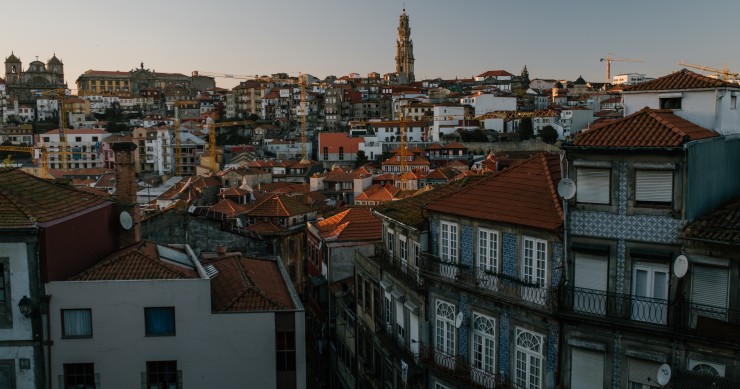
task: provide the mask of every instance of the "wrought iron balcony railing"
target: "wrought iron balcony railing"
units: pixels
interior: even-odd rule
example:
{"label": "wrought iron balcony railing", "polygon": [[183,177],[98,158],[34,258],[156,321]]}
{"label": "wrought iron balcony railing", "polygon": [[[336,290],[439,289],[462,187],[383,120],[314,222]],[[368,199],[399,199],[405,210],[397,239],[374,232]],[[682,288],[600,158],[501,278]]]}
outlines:
{"label": "wrought iron balcony railing", "polygon": [[423,275],[438,278],[455,283],[462,287],[475,290],[481,292],[511,299],[515,301],[522,301],[537,305],[545,309],[553,311],[557,308],[557,288],[535,284],[510,275],[495,272],[479,267],[462,263],[445,261],[434,255],[427,253],[423,253],[420,266]]}
{"label": "wrought iron balcony railing", "polygon": [[452,355],[436,349],[431,345],[422,343],[420,346],[420,355],[421,363],[438,373],[459,381],[470,387],[491,389],[496,388],[512,388],[511,384],[506,381],[503,377],[495,373],[489,372],[475,366],[463,355]]}
{"label": "wrought iron balcony railing", "polygon": [[560,303],[563,312],[599,320],[607,320],[613,322],[621,322],[631,325],[670,329],[683,332],[694,332],[701,329],[699,323],[706,320],[733,325],[740,325],[740,311],[726,307],[721,307],[698,304],[681,299],[668,300],[645,297],[627,294],[619,294],[597,290],[572,287],[561,288]]}
{"label": "wrought iron balcony railing", "polygon": [[377,244],[375,248],[375,254],[372,258],[387,272],[391,274],[394,278],[403,282],[409,286],[418,290],[422,290],[424,286],[420,270],[419,268],[414,266],[411,258],[405,260],[388,252],[383,244]]}

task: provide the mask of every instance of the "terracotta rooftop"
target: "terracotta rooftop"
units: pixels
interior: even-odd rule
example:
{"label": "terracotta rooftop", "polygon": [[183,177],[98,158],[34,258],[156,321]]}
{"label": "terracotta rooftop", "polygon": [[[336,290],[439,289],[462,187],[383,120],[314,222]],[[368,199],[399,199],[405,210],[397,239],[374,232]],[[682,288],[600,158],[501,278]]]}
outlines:
{"label": "terracotta rooftop", "polygon": [[242,312],[287,310],[296,308],[288,288],[277,263],[271,260],[251,258],[245,257],[238,253],[227,253],[227,255],[219,256],[204,254],[203,264],[207,266],[211,265],[218,270],[217,274],[211,278],[211,296],[212,310],[218,312]]}
{"label": "terracotta rooftop", "polygon": [[504,70],[491,70],[480,74],[476,77],[497,77],[506,76],[510,77],[514,75]]}
{"label": "terracotta rooftop", "polygon": [[469,185],[477,179],[475,178],[446,184],[439,186],[428,186],[418,191],[416,195],[395,201],[383,203],[375,208],[376,213],[420,230],[426,226],[426,219],[421,207],[437,198],[445,196]]}
{"label": "terracotta rooftop", "polygon": [[0,168],[0,229],[15,229],[32,227],[36,223],[42,224],[75,214],[108,203],[108,197],[88,192],[82,192],[70,186],[56,184],[36,177],[15,169]]}
{"label": "terracotta rooftop", "polygon": [[[189,267],[178,264],[174,261],[162,258],[159,253],[157,244],[150,241],[142,241],[110,255],[84,271],[70,278],[70,280],[77,281],[131,280],[192,279],[201,278],[193,266]],[[168,250],[179,251],[184,258],[189,258],[185,252],[170,248]]]}
{"label": "terracotta rooftop", "polygon": [[392,185],[387,185],[373,184],[364,191],[355,197],[355,201],[364,201],[381,201],[379,202],[389,201],[393,200],[400,191],[400,188]]}
{"label": "terracotta rooftop", "polygon": [[561,177],[559,155],[541,153],[522,163],[490,176],[449,195],[436,197],[434,201],[426,205],[424,209],[431,211],[483,220],[555,230],[562,226],[563,212],[556,190]]}
{"label": "terracotta rooftop", "polygon": [[685,69],[681,70],[659,78],[649,81],[629,86],[624,87],[623,93],[650,91],[678,90],[695,89],[732,88],[738,89],[740,86],[719,79],[708,77]]}
{"label": "terracotta rooftop", "polygon": [[674,114],[672,110],[654,110],[647,107],[637,112],[621,119],[609,122],[586,131],[581,132],[573,143],[573,146],[582,147],[614,147],[637,148],[662,147],[678,147],[689,141],[719,136],[716,132],[701,127]]}
{"label": "terracotta rooftop", "polygon": [[287,196],[282,194],[273,194],[259,203],[251,210],[247,213],[251,217],[286,217],[298,215],[306,213],[310,210],[306,205],[302,203],[300,199],[296,197]]}
{"label": "terracotta rooftop", "polygon": [[707,215],[688,225],[681,234],[682,239],[703,241],[736,246],[740,245],[740,199],[736,199],[726,204],[719,209]]}
{"label": "terracotta rooftop", "polygon": [[216,204],[212,206],[208,209],[208,214],[212,213],[221,214],[227,217],[235,217],[245,213],[248,211],[249,207],[244,206],[239,204],[229,199],[225,199],[220,201]]}
{"label": "terracotta rooftop", "polygon": [[325,240],[336,241],[380,241],[382,237],[382,225],[379,219],[373,215],[371,208],[365,207],[351,207],[343,210],[333,216],[317,222],[314,225],[318,231],[321,238]]}

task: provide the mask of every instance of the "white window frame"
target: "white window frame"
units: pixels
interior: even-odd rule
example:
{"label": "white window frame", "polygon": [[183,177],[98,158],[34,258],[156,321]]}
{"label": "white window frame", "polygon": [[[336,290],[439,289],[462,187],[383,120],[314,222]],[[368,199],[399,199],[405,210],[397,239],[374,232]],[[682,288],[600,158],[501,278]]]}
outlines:
{"label": "white window frame", "polygon": [[393,256],[395,247],[395,233],[393,229],[389,228],[387,230],[387,248],[390,255]]}
{"label": "white window frame", "polygon": [[635,169],[635,205],[671,205],[673,202],[674,186],[674,170],[668,170]]}
{"label": "white window frame", "polygon": [[383,306],[384,314],[384,319],[386,326],[386,328],[390,328],[393,319],[392,314],[392,301],[391,292],[387,290],[384,290]]}
{"label": "white window frame", "polygon": [[395,301],[396,317],[396,335],[399,341],[405,344],[407,334],[406,331],[405,318],[404,309],[404,305],[401,301],[397,300]]}
{"label": "white window frame", "polygon": [[441,221],[440,224],[440,257],[443,261],[457,263],[458,261],[458,224],[453,222]]}
{"label": "white window frame", "polygon": [[609,205],[611,194],[611,168],[594,168],[578,167],[576,170],[576,180],[578,188],[576,195],[576,199],[578,203]]}
{"label": "white window frame", "polygon": [[404,235],[399,235],[399,250],[401,265],[403,270],[405,271],[408,265],[408,246],[407,237]]}
{"label": "white window frame", "polygon": [[[451,356],[456,354],[455,323],[456,308],[454,304],[441,300],[436,300],[435,311],[435,349],[440,352],[445,354]],[[444,365],[448,364],[449,358],[442,358],[440,354],[435,353],[440,359],[436,361]]]}
{"label": "white window frame", "polygon": [[545,304],[546,290],[549,284],[548,279],[549,279],[547,261],[548,263],[548,242],[542,239],[523,236],[521,250],[521,279],[525,282],[539,285],[536,287],[522,287],[521,291],[523,299],[539,304]]}
{"label": "white window frame", "polygon": [[515,366],[514,382],[519,388],[534,389],[541,389],[545,371],[543,351],[544,346],[544,335],[518,327],[516,328]]}
{"label": "white window frame", "polygon": [[[480,384],[485,385],[490,383],[485,380],[485,375],[494,376],[496,372],[496,320],[492,317],[477,312],[473,312],[470,358],[472,367],[471,378]],[[475,370],[485,373],[484,375],[476,374]]]}
{"label": "white window frame", "polygon": [[[640,321],[644,321],[656,324],[667,324],[667,319],[669,284],[670,275],[668,266],[663,264],[657,264],[645,262],[636,262],[633,267],[632,276],[632,293],[631,316],[632,320]],[[638,273],[644,273],[646,282],[644,287],[644,291],[638,291]],[[659,285],[656,279],[656,274],[663,274],[665,281]],[[664,297],[659,295],[664,293]],[[661,299],[661,301],[651,299]],[[654,313],[658,312],[659,316]]]}

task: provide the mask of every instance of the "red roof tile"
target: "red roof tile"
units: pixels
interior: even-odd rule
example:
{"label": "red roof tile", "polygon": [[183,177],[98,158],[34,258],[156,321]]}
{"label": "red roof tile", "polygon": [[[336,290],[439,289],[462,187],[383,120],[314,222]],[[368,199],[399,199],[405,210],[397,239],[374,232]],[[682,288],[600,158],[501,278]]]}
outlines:
{"label": "red roof tile", "polygon": [[426,210],[472,218],[552,230],[560,228],[563,221],[563,213],[560,201],[556,192],[556,187],[561,177],[559,155],[541,153],[531,159],[496,174],[489,176],[450,195],[436,199],[424,207]]}
{"label": "red roof tile", "polygon": [[238,204],[230,199],[225,199],[220,201],[216,204],[212,206],[208,209],[208,213],[215,213],[224,215],[226,217],[235,217],[240,215],[246,213],[249,208]]}
{"label": "red roof tile", "polygon": [[701,75],[686,69],[681,70],[659,78],[649,81],[625,87],[623,93],[650,91],[695,89],[732,88],[740,88],[740,86],[721,80]]}
{"label": "red roof tile", "polygon": [[729,202],[717,210],[703,217],[687,226],[681,234],[681,238],[737,246],[740,244],[740,198]]}
{"label": "red roof tile", "polygon": [[56,184],[33,176],[16,169],[0,169],[0,229],[11,229],[32,227],[36,223],[43,223],[52,221],[108,203],[107,197],[88,192],[82,192],[71,186]]}
{"label": "red roof tile", "polygon": [[380,221],[377,217],[373,215],[371,208],[363,207],[350,207],[326,219],[317,222],[313,225],[317,228],[322,239],[334,241],[380,241],[382,237],[382,226]]}
{"label": "red roof tile", "polygon": [[490,70],[492,71],[487,71],[478,75],[477,77],[498,77],[505,76],[510,77],[514,75],[504,70]]}
{"label": "red roof tile", "polygon": [[283,310],[294,309],[295,305],[291,297],[289,290],[277,264],[275,261],[243,257],[240,253],[233,253],[218,257],[204,255],[204,265],[212,265],[219,271],[211,280],[211,294],[212,310],[218,312],[238,312]]}
{"label": "red roof tile", "polygon": [[129,280],[186,279],[199,279],[199,275],[196,271],[160,258],[156,243],[149,241],[142,241],[110,255],[81,273],[70,278],[70,280],[77,281]]}
{"label": "red roof tile", "polygon": [[345,154],[351,154],[356,153],[359,149],[359,144],[364,142],[364,138],[360,137],[349,137],[347,133],[327,133],[321,132],[319,135],[319,152],[323,152],[324,147],[329,147],[329,153],[339,153],[339,147],[343,147],[343,151]]}
{"label": "red roof tile", "polygon": [[273,194],[259,203],[251,210],[247,213],[251,217],[287,217],[307,213],[310,209],[301,202],[299,198],[288,196],[281,194]]}
{"label": "red roof tile", "polygon": [[689,141],[719,136],[716,132],[701,127],[674,114],[672,110],[654,110],[647,107],[627,117],[609,122],[587,131],[581,132],[573,143],[574,146],[597,147],[677,147]]}

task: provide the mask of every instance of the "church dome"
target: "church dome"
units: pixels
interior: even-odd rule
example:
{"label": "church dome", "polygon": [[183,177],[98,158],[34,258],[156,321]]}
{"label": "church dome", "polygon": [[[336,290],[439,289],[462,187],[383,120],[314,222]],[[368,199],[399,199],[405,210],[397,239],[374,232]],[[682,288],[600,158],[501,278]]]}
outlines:
{"label": "church dome", "polygon": [[586,83],[586,81],[579,75],[578,79],[573,83],[576,85],[585,85]]}
{"label": "church dome", "polygon": [[5,61],[6,63],[13,62],[20,62],[20,59],[15,56],[13,52],[12,51],[11,56],[7,57]]}

